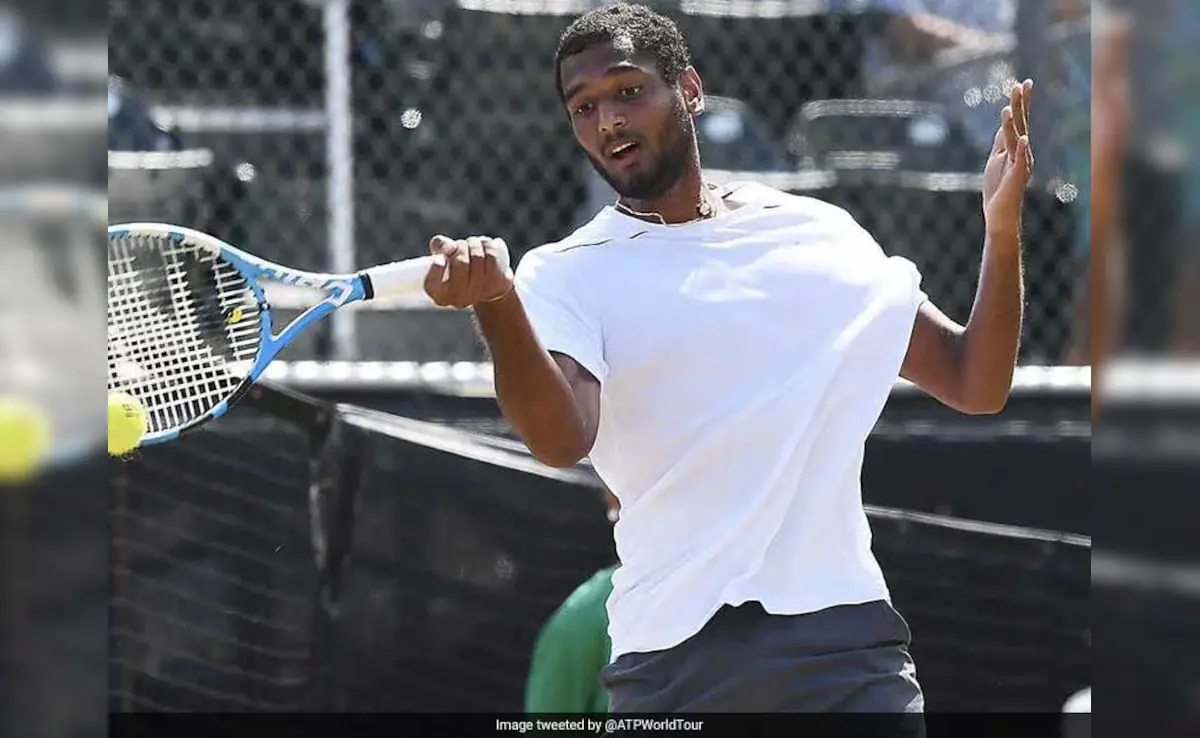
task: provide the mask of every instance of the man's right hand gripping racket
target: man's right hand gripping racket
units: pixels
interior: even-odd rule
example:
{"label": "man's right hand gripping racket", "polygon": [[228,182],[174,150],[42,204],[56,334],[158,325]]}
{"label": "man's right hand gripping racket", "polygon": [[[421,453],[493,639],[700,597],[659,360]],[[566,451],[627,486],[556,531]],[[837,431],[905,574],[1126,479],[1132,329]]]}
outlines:
{"label": "man's right hand gripping racket", "polygon": [[[277,355],[299,335],[333,311],[360,301],[419,293],[435,257],[414,258],[343,275],[306,272],[285,267],[251,255],[212,236],[179,226],[155,223],[133,223],[108,226],[108,280],[107,329],[108,393],[125,392],[139,400],[147,411],[148,429],[139,446],[168,441],[226,413],[253,385]],[[314,289],[323,293],[324,297],[276,333],[263,285],[271,282]],[[499,254],[502,265],[508,269],[508,253]]]}

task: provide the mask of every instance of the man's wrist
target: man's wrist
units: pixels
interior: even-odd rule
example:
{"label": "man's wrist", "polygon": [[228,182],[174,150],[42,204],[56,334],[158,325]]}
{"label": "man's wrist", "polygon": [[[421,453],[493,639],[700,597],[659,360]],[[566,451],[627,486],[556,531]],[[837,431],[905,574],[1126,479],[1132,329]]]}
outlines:
{"label": "man's wrist", "polygon": [[990,247],[1011,248],[1019,248],[1021,240],[1021,228],[1018,226],[998,227],[988,226],[985,229],[985,245]]}
{"label": "man's wrist", "polygon": [[493,308],[504,308],[516,300],[516,288],[514,282],[505,292],[497,296],[479,302],[472,306],[475,311],[482,309],[486,311]]}

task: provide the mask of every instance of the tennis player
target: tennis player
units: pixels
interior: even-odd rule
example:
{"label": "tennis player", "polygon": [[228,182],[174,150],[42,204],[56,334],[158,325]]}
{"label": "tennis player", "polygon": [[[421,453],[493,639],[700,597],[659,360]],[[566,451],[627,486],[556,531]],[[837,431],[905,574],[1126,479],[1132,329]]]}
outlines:
{"label": "tennis player", "polygon": [[1023,199],[1034,162],[1027,133],[1032,81],[1014,86],[985,166],[981,203],[987,227],[975,304],[966,326],[957,324],[926,299],[914,264],[891,256],[846,211],[817,199],[786,194],[753,181],[715,187],[703,178],[693,119],[704,113],[704,89],[681,33],[671,21],[641,6],[616,3],[576,18],[560,39],[554,71],[558,90],[578,143],[620,199],[565,239],[527,252],[514,275],[498,267],[496,239],[434,237],[426,291],[437,304],[472,309],[493,358],[498,404],[535,456],[549,465],[566,468],[587,456],[622,506],[614,533],[619,562],[608,603],[612,657],[602,676],[613,712],[876,712],[923,713],[924,700],[909,649],[910,631],[890,602],[888,585],[874,556],[859,483],[865,444],[899,374],[962,413],[985,414],[1001,411],[1009,394],[1022,322],[1021,228]]}

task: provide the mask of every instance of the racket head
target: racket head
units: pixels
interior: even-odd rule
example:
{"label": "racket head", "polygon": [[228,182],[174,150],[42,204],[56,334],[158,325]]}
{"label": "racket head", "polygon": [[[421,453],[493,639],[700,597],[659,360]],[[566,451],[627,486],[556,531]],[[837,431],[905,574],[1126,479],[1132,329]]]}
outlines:
{"label": "racket head", "polygon": [[211,235],[178,226],[159,223],[128,223],[108,226],[108,392],[127,392],[146,408],[148,428],[139,445],[167,442],[226,412],[251,386],[270,359],[271,317],[264,291],[258,280],[263,267],[245,253]]}

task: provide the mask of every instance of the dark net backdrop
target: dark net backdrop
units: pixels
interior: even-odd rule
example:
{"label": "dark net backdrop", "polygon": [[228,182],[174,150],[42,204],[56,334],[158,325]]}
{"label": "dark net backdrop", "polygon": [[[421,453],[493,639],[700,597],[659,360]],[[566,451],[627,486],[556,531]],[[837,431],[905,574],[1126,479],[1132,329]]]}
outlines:
{"label": "dark net backdrop", "polygon": [[[247,408],[178,443],[146,449],[114,470],[110,706],[117,711],[184,711],[519,712],[534,639],[544,621],[578,584],[614,561],[611,530],[595,478],[586,468],[555,470],[534,463],[496,413],[495,402],[409,392],[335,397],[362,402],[337,406],[264,388]],[[864,481],[876,552],[898,605],[914,632],[913,650],[932,712],[1056,712],[1071,694],[1089,684],[1090,543],[1086,398],[1076,395],[1019,402],[1006,424],[931,419],[919,397],[894,399],[868,445]],[[960,459],[930,475],[939,455]]]}

